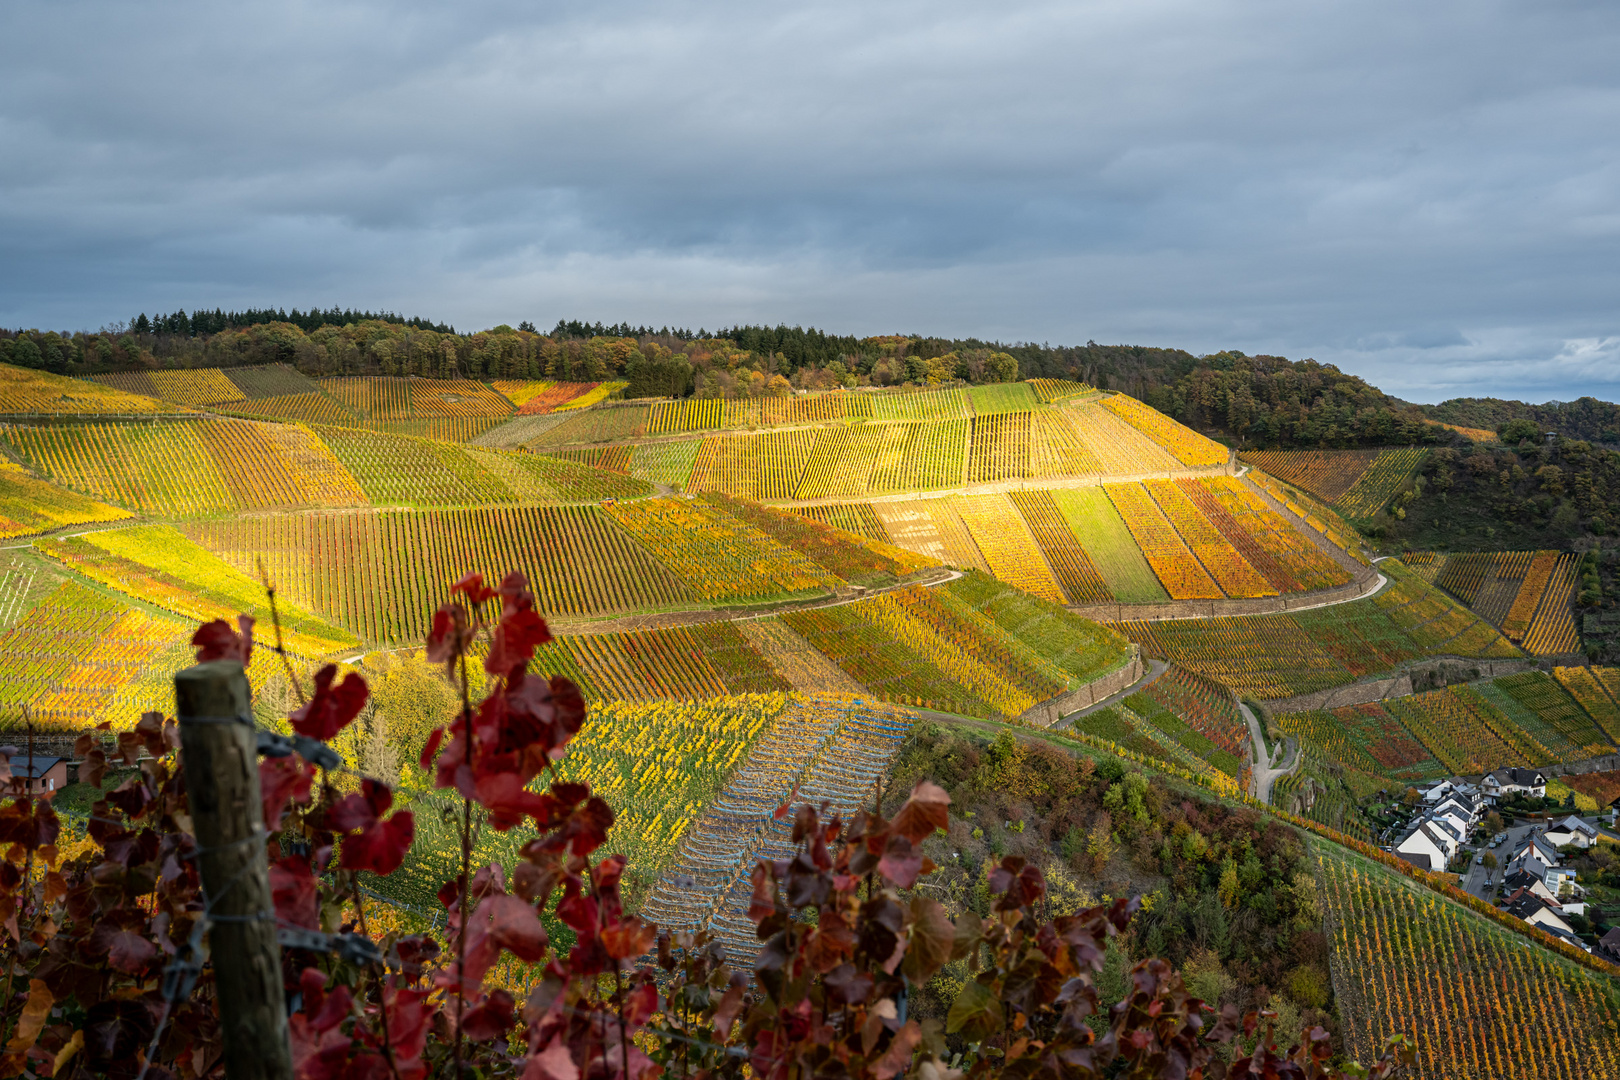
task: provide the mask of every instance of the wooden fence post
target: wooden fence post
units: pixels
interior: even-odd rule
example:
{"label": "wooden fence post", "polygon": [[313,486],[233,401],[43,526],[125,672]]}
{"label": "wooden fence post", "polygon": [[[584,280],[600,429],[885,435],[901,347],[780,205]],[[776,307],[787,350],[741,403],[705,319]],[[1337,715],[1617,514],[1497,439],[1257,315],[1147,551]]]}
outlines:
{"label": "wooden fence post", "polygon": [[222,1023],[222,1041],[227,1080],[292,1080],[293,1072],[277,931],[267,871],[256,745],[249,686],[240,661],[220,660],[193,666],[175,674],[175,687],[186,790],[200,856],[197,863],[212,916],[208,936]]}

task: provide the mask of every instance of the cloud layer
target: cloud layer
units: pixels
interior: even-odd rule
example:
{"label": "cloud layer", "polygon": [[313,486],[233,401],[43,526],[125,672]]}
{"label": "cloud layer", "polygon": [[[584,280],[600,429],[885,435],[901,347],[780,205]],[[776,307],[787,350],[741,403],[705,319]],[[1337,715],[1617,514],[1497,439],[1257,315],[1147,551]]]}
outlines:
{"label": "cloud layer", "polygon": [[337,304],[391,308],[471,326],[566,317],[714,327],[741,321],[801,323],[854,333],[916,331],[1055,342],[1116,341],[1315,356],[1416,401],[1483,393],[1530,398],[1620,397],[1620,10],[1607,3],[1162,0],[1042,3],[609,3],[537,5],[8,3],[0,13],[8,54],[0,81],[0,324],[70,328],[172,307]]}

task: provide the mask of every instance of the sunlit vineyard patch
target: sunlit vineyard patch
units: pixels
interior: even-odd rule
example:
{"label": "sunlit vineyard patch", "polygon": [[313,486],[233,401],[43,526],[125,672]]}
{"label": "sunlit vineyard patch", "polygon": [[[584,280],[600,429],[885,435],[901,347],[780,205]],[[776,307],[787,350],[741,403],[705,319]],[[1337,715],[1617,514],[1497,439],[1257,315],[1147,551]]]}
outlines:
{"label": "sunlit vineyard patch", "polygon": [[1071,424],[1076,435],[1090,452],[1090,459],[1100,464],[1102,475],[1132,476],[1180,470],[1185,466],[1165,448],[1112,411],[1095,402],[1082,402],[1060,407],[1057,412]]}
{"label": "sunlit vineyard patch", "polygon": [[1064,603],[1065,596],[1033,537],[1006,495],[964,496],[956,502],[958,513],[993,574],[1001,580],[1054,603]]}
{"label": "sunlit vineyard patch", "polygon": [[100,502],[66,489],[36,479],[15,463],[0,461],[0,539],[32,535],[69,525],[116,521],[130,516],[129,511]]}
{"label": "sunlit vineyard patch", "polygon": [[1082,618],[1059,606],[1012,587],[983,574],[971,573],[943,587],[950,595],[983,616],[1023,646],[1067,674],[1071,685],[1085,684],[1123,666],[1130,659],[1130,643],[1117,629]]}
{"label": "sunlit vineyard patch", "polygon": [[247,509],[317,505],[354,505],[365,501],[364,493],[323,442],[302,426],[216,419],[177,422],[19,426],[8,429],[4,436],[11,449],[49,479],[98,499],[143,512],[179,517]]}
{"label": "sunlit vineyard patch", "polygon": [[1163,513],[1144,487],[1139,484],[1105,485],[1104,490],[1128,528],[1147,561],[1172,599],[1222,598],[1225,594],[1181,537],[1175,526]]}
{"label": "sunlit vineyard patch", "polygon": [[686,585],[597,507],[489,508],[454,511],[402,511],[311,514],[201,522],[186,527],[189,536],[251,577],[261,559],[286,599],[333,620],[366,641],[408,643],[425,639],[432,611],[447,599],[448,586],[471,566],[492,575],[519,568],[527,576],[541,606],[549,616],[592,616],[693,606],[696,600]]}
{"label": "sunlit vineyard patch", "polygon": [[871,397],[870,407],[872,419],[890,421],[932,421],[964,418],[970,414],[966,393],[957,389],[888,392]]}
{"label": "sunlit vineyard patch", "polygon": [[1050,491],[1026,490],[1010,493],[1007,497],[1022,517],[1046,562],[1061,588],[1064,602],[1078,605],[1112,600],[1113,596],[1084,547],[1062,514]]}
{"label": "sunlit vineyard patch", "polygon": [[1184,466],[1201,468],[1225,465],[1231,456],[1228,449],[1127,395],[1115,394],[1101,400],[1101,406],[1116,414],[1160,445]]}
{"label": "sunlit vineyard patch", "polygon": [[1615,668],[1561,667],[1553,668],[1553,676],[1593,720],[1610,741],[1620,743],[1620,705],[1613,696],[1609,684],[1614,684]]}
{"label": "sunlit vineyard patch", "polygon": [[775,672],[762,655],[727,622],[653,630],[598,634],[561,635],[539,653],[538,666],[573,677],[588,700],[697,700],[740,693],[765,693],[791,689],[790,683]]}
{"label": "sunlit vineyard patch", "polygon": [[[239,613],[251,614],[268,625],[270,617],[262,582],[207,551],[169,525],[148,525],[122,529],[95,531],[80,536],[37,541],[35,547],[87,577],[146,602],[198,622],[220,618],[231,620]],[[356,637],[285,601],[280,608],[288,649],[301,656],[319,656],[357,644]]]}
{"label": "sunlit vineyard patch", "polygon": [[1206,480],[1181,479],[1175,483],[1222,536],[1278,592],[1306,591],[1340,585],[1351,581],[1351,574],[1275,513],[1236,478],[1223,477]]}
{"label": "sunlit vineyard patch", "polygon": [[1070,674],[1031,645],[1009,634],[993,619],[952,595],[913,587],[854,604],[782,614],[780,621],[820,651],[867,691],[889,702],[982,717],[1014,717],[1069,686]]}
{"label": "sunlit vineyard patch", "polygon": [[127,392],[188,406],[203,406],[239,401],[245,397],[239,387],[220,369],[182,369],[142,372],[120,372],[94,376],[95,381]]}
{"label": "sunlit vineyard patch", "polygon": [[544,382],[525,384],[515,392],[522,398],[520,402],[508,395],[509,399],[519,406],[518,414],[524,416],[544,415],[552,412],[564,405],[577,400],[596,389],[599,384],[595,382]]}
{"label": "sunlit vineyard patch", "polygon": [[0,364],[0,414],[47,414],[94,415],[143,414],[189,411],[186,407],[129,392],[95,382],[74,379],[32,369]]}
{"label": "sunlit vineyard patch", "polygon": [[865,538],[883,543],[892,543],[892,539],[881,521],[869,503],[847,503],[843,504],[826,504],[795,508],[795,512],[825,524]]}
{"label": "sunlit vineyard patch", "polygon": [[978,418],[1008,413],[1026,412],[1037,404],[1036,395],[1028,383],[1011,383],[971,386],[966,391],[971,412]]}
{"label": "sunlit vineyard patch", "polygon": [[776,617],[738,620],[733,624],[745,640],[766,659],[774,671],[789,682],[796,692],[811,694],[861,694],[864,688],[802,637],[790,629]]}
{"label": "sunlit vineyard patch", "polygon": [[44,695],[50,695],[51,712],[38,716],[37,721],[55,729],[77,730],[94,725],[97,710],[119,687],[140,671],[157,651],[183,633],[185,625],[130,611],[126,604],[69,581],[47,595],[0,637],[0,728],[15,731],[34,718],[31,706]]}
{"label": "sunlit vineyard patch", "polygon": [[608,511],[615,520],[651,550],[701,599],[735,602],[751,602],[822,595],[838,587],[837,578],[802,555],[778,543],[751,526],[709,504],[686,498],[669,498],[617,504]]}
{"label": "sunlit vineyard patch", "polygon": [[1241,765],[1248,763],[1250,734],[1231,691],[1224,686],[1180,667],[1172,666],[1142,692],[1164,707],[1230,759],[1223,758],[1217,765],[1235,777]]}
{"label": "sunlit vineyard patch", "polygon": [[1030,379],[1028,383],[1039,401],[1044,404],[1051,404],[1096,393],[1096,389],[1088,384],[1067,380],[1045,379]]}
{"label": "sunlit vineyard patch", "polygon": [[1182,486],[1171,480],[1150,480],[1142,484],[1182,539],[1225,594],[1232,597],[1257,597],[1278,595],[1278,590],[1253,568],[1231,541],[1216,528]]}
{"label": "sunlit vineyard patch", "polygon": [[1168,659],[1246,694],[1265,699],[1308,693],[1344,684],[1362,676],[1384,672],[1409,661],[1436,654],[1490,658],[1520,655],[1496,630],[1396,563],[1380,565],[1396,580],[1375,598],[1280,615],[1217,618],[1161,623],[1125,622],[1119,627],[1149,654]]}
{"label": "sunlit vineyard patch", "polygon": [[872,541],[805,517],[717,494],[703,495],[704,501],[751,525],[780,543],[802,554],[845,581],[871,586],[883,586],[935,564],[933,560],[879,541]]}
{"label": "sunlit vineyard patch", "polygon": [[1070,490],[1054,490],[1051,495],[1061,517],[1078,539],[1113,598],[1125,603],[1157,602],[1170,598],[1126,524],[1101,487]]}
{"label": "sunlit vineyard patch", "polygon": [[1280,505],[1353,558],[1366,565],[1369,561],[1362,549],[1362,537],[1325,503],[1319,502],[1300,489],[1294,488],[1259,470],[1252,470],[1244,477]]}

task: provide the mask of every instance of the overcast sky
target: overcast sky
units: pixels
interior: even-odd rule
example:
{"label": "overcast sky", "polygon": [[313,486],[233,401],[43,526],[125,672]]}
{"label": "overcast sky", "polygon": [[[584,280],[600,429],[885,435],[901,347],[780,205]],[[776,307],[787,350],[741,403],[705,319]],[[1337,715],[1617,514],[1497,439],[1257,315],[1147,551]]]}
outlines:
{"label": "overcast sky", "polygon": [[569,318],[711,328],[741,322],[802,324],[861,334],[912,332],[1059,343],[1118,342],[1267,353],[1332,362],[1412,401],[1487,394],[1536,400],[1620,395],[1620,6],[1610,1],[1177,0],[821,3],[707,2],[188,4],[6,0],[0,17],[0,325],[73,329],[179,307],[350,305],[423,315],[467,329]]}

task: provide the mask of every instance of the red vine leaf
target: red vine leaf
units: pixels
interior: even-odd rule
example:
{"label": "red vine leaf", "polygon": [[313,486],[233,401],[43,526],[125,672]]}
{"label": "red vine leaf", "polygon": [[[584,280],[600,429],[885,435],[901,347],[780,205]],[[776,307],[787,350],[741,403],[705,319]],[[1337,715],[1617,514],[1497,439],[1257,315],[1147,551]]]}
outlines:
{"label": "red vine leaf", "polygon": [[350,672],[336,687],[332,685],[337,673],[337,666],[329,663],[317,673],[315,679],[315,692],[310,701],[289,715],[290,722],[296,733],[326,742],[350,723],[364,707],[370,693],[364,678],[357,673]]}
{"label": "red vine leaf", "polygon": [[239,630],[233,630],[225,620],[217,619],[204,624],[195,632],[191,644],[199,648],[195,658],[199,664],[220,660],[237,660],[246,668],[250,665],[253,642],[253,629],[255,622],[253,616],[239,615],[237,621]]}
{"label": "red vine leaf", "polygon": [[314,765],[305,763],[297,754],[281,758],[265,758],[258,766],[261,789],[263,822],[266,829],[273,833],[281,828],[282,816],[290,802],[306,803],[310,801],[312,783],[317,770]]}
{"label": "red vine leaf", "polygon": [[951,800],[945,791],[927,780],[918,783],[908,800],[892,823],[893,830],[904,836],[914,844],[918,844],[938,830],[948,827],[948,810]]}
{"label": "red vine leaf", "polygon": [[318,900],[316,882],[307,860],[293,855],[270,864],[268,874],[277,920],[314,930],[319,930]]}

